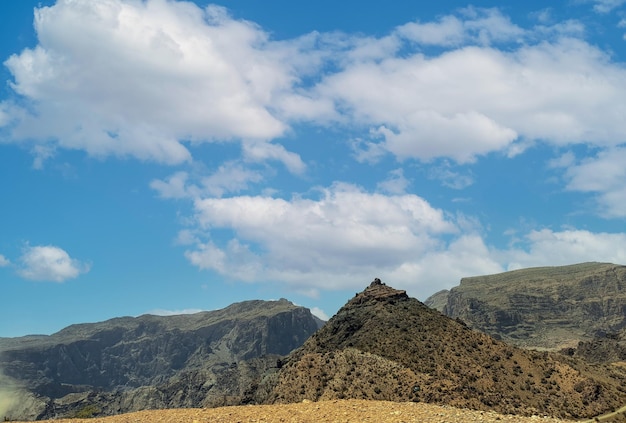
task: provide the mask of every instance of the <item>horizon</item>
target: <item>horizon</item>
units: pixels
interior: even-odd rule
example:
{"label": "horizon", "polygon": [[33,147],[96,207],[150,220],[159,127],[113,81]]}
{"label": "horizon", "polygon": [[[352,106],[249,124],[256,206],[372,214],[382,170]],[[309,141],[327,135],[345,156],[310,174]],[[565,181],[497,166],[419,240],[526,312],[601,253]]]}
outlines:
{"label": "horizon", "polygon": [[460,279],[531,267],[558,266],[594,261],[626,265],[626,0],[575,0],[513,4],[487,1],[410,4],[403,2],[319,2],[312,4],[159,0],[27,0],[0,3],[0,164],[2,211],[0,222],[0,273],[5,319],[0,320],[0,338],[54,333],[71,324],[103,321],[115,317],[217,310],[245,300],[285,298],[329,318],[374,276],[422,301],[438,291],[458,285]]}

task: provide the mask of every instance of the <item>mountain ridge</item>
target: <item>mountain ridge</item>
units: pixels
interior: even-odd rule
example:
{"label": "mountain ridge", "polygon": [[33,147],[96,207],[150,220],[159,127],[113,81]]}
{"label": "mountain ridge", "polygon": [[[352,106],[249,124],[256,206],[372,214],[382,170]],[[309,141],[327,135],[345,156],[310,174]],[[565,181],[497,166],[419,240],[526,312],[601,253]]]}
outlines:
{"label": "mountain ridge", "polygon": [[[18,411],[28,419],[70,415],[79,409],[92,405],[103,415],[146,408],[187,405],[210,405],[217,402],[228,392],[234,402],[246,395],[245,391],[263,374],[276,365],[276,360],[302,344],[320,326],[309,310],[282,299],[277,301],[254,300],[233,304],[223,309],[189,315],[162,316],[148,315],[115,318],[102,322],[71,325],[52,335],[0,339],[0,366],[4,379],[18,390],[24,401],[32,403],[29,409]],[[191,402],[176,396],[183,380],[194,381],[194,385],[185,391]]]}
{"label": "mountain ridge", "polygon": [[505,340],[511,344],[523,347],[556,350],[575,346],[582,341],[592,341],[598,334],[618,332],[626,326],[626,266],[609,263],[586,262],[573,265],[522,269],[491,275],[462,278],[459,285],[447,291],[439,291],[424,302],[452,318],[460,318],[473,328]]}

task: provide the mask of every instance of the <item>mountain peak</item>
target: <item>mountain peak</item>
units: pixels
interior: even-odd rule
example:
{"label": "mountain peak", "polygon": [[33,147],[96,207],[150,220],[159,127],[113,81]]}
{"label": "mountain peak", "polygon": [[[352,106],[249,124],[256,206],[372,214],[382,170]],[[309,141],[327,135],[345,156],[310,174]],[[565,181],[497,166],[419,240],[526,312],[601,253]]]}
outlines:
{"label": "mountain peak", "polygon": [[360,293],[356,294],[357,295],[346,304],[349,305],[356,305],[372,301],[391,300],[408,299],[408,296],[404,290],[398,290],[386,285],[379,278],[375,278],[365,290]]}
{"label": "mountain peak", "polygon": [[518,349],[476,331],[407,296],[406,292],[389,287],[376,278],[368,287],[350,300],[318,331],[281,363],[280,370],[266,402],[299,402],[303,400],[360,399],[431,402],[481,410],[494,410],[501,413],[524,415],[542,414],[571,418],[592,417],[622,405],[626,375],[611,368],[590,370],[574,358]]}

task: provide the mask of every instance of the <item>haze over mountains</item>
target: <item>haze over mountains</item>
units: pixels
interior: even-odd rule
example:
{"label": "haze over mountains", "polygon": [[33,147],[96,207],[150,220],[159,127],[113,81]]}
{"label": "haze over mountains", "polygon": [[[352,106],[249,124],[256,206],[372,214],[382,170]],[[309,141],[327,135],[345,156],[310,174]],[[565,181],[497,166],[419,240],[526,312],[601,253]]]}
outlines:
{"label": "haze over mountains", "polygon": [[[70,416],[89,417],[153,408],[202,407],[242,404],[278,403],[347,398],[425,402],[520,415],[546,415],[568,418],[590,418],[616,409],[626,404],[626,367],[607,364],[625,359],[624,312],[624,267],[610,264],[589,263],[573,266],[533,269],[462,280],[461,286],[429,298],[428,303],[440,309],[467,311],[468,323],[457,317],[451,318],[377,279],[348,302],[324,325],[306,309],[286,301],[245,301],[214,312],[164,317],[146,315],[136,318],[119,318],[95,324],[73,325],[51,336],[0,338],[0,368],[5,376],[1,383],[14,389],[0,393],[12,403],[0,412],[13,418],[36,419]],[[512,341],[545,349],[570,345],[560,352],[532,351],[514,346]],[[488,322],[492,326],[480,327],[479,322]]]}

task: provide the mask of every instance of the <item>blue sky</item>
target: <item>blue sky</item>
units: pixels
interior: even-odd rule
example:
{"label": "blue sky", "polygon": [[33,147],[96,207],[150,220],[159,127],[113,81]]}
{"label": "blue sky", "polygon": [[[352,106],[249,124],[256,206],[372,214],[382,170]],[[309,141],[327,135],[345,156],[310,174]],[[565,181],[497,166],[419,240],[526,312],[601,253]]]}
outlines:
{"label": "blue sky", "polygon": [[0,6],[0,201],[0,281],[4,316],[0,321],[0,337],[54,332],[67,325],[127,315],[180,313],[221,308],[237,300],[286,298],[328,317],[376,277],[422,300],[439,290],[456,285],[462,277],[528,267],[598,261],[626,264],[626,0],[605,0],[533,2],[355,2],[229,1],[218,3],[153,0],[1,1]]}

